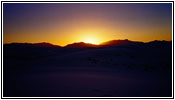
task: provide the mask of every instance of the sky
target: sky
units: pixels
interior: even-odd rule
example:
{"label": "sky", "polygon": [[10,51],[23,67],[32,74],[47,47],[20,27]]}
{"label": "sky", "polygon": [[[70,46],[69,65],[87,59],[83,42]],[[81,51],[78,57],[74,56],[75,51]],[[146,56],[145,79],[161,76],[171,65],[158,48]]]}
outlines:
{"label": "sky", "polygon": [[111,40],[123,39],[127,39],[135,41],[141,41],[146,42],[156,40],[172,40],[172,3],[3,3],[3,43],[10,43],[14,42],[21,43],[32,43],[47,42],[58,45],[63,46],[71,43],[78,42],[82,42],[98,44],[104,42]]}

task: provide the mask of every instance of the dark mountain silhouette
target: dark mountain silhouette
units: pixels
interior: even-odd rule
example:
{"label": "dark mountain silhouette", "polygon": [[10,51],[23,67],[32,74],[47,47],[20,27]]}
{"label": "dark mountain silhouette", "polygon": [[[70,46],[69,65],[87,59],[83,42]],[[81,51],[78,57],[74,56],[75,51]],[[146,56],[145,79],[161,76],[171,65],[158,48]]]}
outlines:
{"label": "dark mountain silhouette", "polygon": [[15,47],[20,48],[25,48],[38,47],[46,47],[44,48],[51,47],[61,47],[61,46],[50,44],[52,43],[42,42],[40,43],[16,43],[4,44],[4,47],[14,48],[13,47],[17,48]]}
{"label": "dark mountain silhouette", "polygon": [[133,41],[126,39],[124,40],[113,40],[101,43],[102,44],[96,45],[88,43],[81,42],[69,44],[64,47],[69,48],[84,48],[93,47],[91,48],[96,47],[94,48],[99,47],[108,47],[123,46],[134,46],[132,47],[138,46],[143,47],[147,46],[156,47],[160,47],[169,46],[167,45],[171,46],[171,41],[157,41],[159,40],[151,41],[146,43],[138,41]]}
{"label": "dark mountain silhouette", "polygon": [[78,42],[79,43],[74,43],[66,45],[65,47],[68,48],[83,48],[94,47],[98,47],[98,45],[90,44],[91,43]]}
{"label": "dark mountain silhouette", "polygon": [[131,41],[127,39],[123,40],[113,40],[101,43],[100,46],[103,47],[115,46],[119,46],[130,45],[138,45],[143,44],[143,42]]}
{"label": "dark mountain silhouette", "polygon": [[[87,43],[81,42],[69,44],[63,47],[68,48],[91,48],[106,47],[124,46],[142,46],[159,47],[170,46],[172,45],[172,41],[164,41],[166,40],[160,41],[156,40],[144,43],[144,42],[137,41],[133,41],[127,39],[123,40],[113,40],[105,42],[102,43],[98,45]],[[13,47],[18,48],[32,48],[30,47],[35,48],[49,48],[47,47],[56,48],[61,48],[61,46],[50,44],[52,43],[41,42],[43,43],[16,43],[4,44],[4,47],[13,48]]]}
{"label": "dark mountain silhouette", "polygon": [[34,45],[42,47],[61,47],[61,46],[50,44],[52,43],[41,42],[43,43],[35,43]]}
{"label": "dark mountain silhouette", "polygon": [[164,41],[155,40],[150,42],[144,43],[148,46],[153,47],[163,47],[167,46],[171,47],[172,45],[172,41],[168,41],[162,40]]}
{"label": "dark mountain silhouette", "polygon": [[123,40],[113,40],[101,43],[102,44],[96,45],[88,43],[86,43],[82,42],[69,44],[64,47],[73,48],[83,48],[87,47],[85,48],[90,47],[104,47],[119,46],[134,45],[139,45],[144,43],[142,42],[131,41],[127,39]]}

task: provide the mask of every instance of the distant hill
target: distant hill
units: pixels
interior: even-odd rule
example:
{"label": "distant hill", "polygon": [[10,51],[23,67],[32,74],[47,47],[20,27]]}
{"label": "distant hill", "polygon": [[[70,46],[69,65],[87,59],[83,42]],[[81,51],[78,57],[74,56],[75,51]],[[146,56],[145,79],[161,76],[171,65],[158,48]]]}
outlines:
{"label": "distant hill", "polygon": [[127,39],[123,40],[113,40],[101,43],[100,46],[101,47],[105,47],[114,46],[118,46],[131,45],[138,45],[143,44],[143,42],[131,41]]}
{"label": "distant hill", "polygon": [[31,47],[29,48],[33,47],[37,48],[38,47],[46,47],[44,48],[51,47],[61,47],[61,46],[50,44],[52,43],[41,42],[43,43],[16,43],[4,44],[4,47],[10,47],[14,48],[12,47],[19,48],[28,48]]}
{"label": "distant hill", "polygon": [[68,48],[83,48],[94,47],[98,47],[98,45],[90,44],[91,43],[78,42],[79,43],[74,43],[66,45],[65,47]]}
{"label": "distant hill", "polygon": [[162,40],[164,41],[155,40],[150,42],[144,43],[148,46],[155,47],[160,47],[171,46],[172,45],[172,41],[168,41]]}

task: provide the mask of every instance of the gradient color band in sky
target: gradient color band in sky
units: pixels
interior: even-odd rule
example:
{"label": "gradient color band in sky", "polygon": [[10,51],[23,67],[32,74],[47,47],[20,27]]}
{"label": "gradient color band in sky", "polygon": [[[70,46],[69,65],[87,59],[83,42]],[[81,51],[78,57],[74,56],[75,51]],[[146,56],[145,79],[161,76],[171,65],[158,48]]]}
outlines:
{"label": "gradient color band in sky", "polygon": [[28,42],[32,43],[41,42],[48,42],[62,46],[70,43],[84,41],[82,42],[90,41],[95,43],[99,43],[110,40],[117,39],[127,39],[137,41],[141,41],[164,40],[172,40],[172,3],[3,3],[3,43],[20,42]]}

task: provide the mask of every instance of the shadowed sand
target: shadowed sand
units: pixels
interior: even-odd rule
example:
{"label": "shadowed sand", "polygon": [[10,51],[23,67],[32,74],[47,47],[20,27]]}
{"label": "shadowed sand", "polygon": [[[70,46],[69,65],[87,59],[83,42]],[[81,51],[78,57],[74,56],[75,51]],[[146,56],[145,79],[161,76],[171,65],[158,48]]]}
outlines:
{"label": "shadowed sand", "polygon": [[119,46],[91,48],[68,48],[51,46],[47,47],[43,46],[38,47],[28,46],[12,46],[8,45],[4,46],[4,54],[3,89],[3,93],[4,97],[171,97],[172,93],[172,76],[171,69],[172,71],[171,60],[171,44],[167,43],[163,44],[158,42],[158,44],[151,43],[144,45],[137,44],[137,45],[134,44]]}

